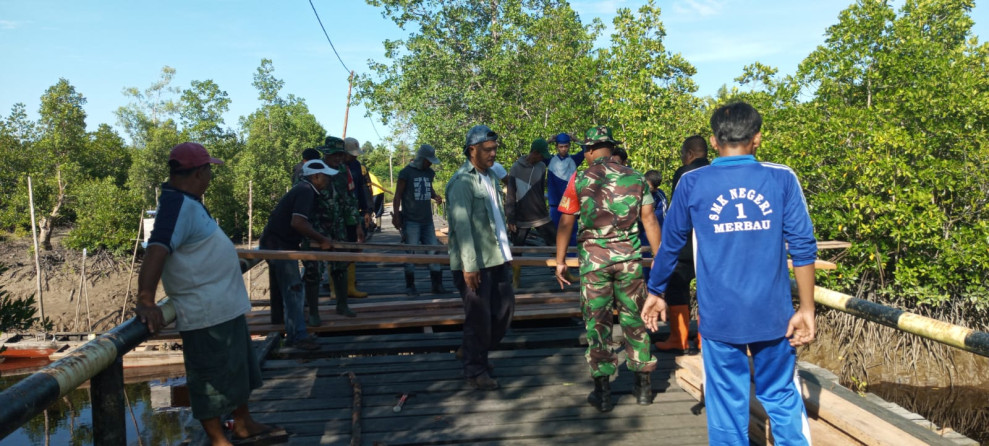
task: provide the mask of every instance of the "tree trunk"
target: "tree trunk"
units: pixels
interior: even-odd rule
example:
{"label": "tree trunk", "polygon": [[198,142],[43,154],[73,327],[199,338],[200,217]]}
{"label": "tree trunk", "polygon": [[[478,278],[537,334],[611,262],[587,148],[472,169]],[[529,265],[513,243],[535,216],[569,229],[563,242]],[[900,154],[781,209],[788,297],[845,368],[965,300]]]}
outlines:
{"label": "tree trunk", "polygon": [[66,195],[66,185],[61,181],[60,170],[57,170],[58,193],[56,201],[49,216],[42,217],[39,223],[40,230],[39,237],[42,246],[42,250],[48,251],[53,249],[51,242],[51,238],[53,231],[54,221],[59,215],[60,209],[64,203]]}

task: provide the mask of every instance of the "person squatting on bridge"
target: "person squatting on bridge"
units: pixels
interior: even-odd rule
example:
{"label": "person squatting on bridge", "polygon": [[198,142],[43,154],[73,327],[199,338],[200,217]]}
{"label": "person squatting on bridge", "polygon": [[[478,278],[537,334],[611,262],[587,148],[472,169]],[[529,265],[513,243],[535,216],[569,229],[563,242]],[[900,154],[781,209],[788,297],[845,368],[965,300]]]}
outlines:
{"label": "person squatting on bridge", "polygon": [[[271,212],[259,243],[261,249],[288,250],[298,250],[303,242],[307,240],[318,245],[320,249],[331,249],[330,239],[317,231],[313,223],[318,211],[317,199],[322,191],[330,187],[331,177],[339,174],[337,170],[329,168],[323,160],[310,160],[302,166],[302,180],[286,193]],[[305,296],[302,280],[299,276],[299,260],[268,260],[268,266],[274,273],[276,283],[281,294],[285,310],[285,345],[308,350],[318,350],[319,346],[314,339],[306,333],[306,320],[302,308]]]}
{"label": "person squatting on bridge", "polygon": [[488,352],[501,341],[510,325],[515,305],[515,296],[511,281],[511,253],[501,194],[497,190],[498,180],[491,170],[499,147],[498,135],[487,126],[477,124],[468,131],[464,148],[467,159],[454,174],[446,186],[450,265],[454,282],[463,300],[465,315],[462,350],[464,374],[471,386],[477,389],[488,390],[498,389],[498,382],[490,376],[493,366],[488,360]]}
{"label": "person squatting on bridge", "polygon": [[656,369],[656,359],[651,355],[649,337],[639,313],[645,290],[642,272],[638,222],[640,218],[654,252],[660,244],[659,227],[653,211],[653,201],[647,182],[641,174],[617,162],[612,156],[612,150],[621,143],[613,139],[610,130],[605,125],[587,129],[583,146],[590,166],[582,172],[573,174],[558,207],[561,214],[556,243],[556,278],[562,287],[570,282],[564,277],[566,253],[571,231],[579,215],[578,248],[582,313],[585,322],[588,342],[587,359],[594,382],[594,390],[588,397],[588,402],[602,412],[613,410],[609,378],[617,373],[619,356],[608,347],[612,335],[613,309],[617,306],[623,331],[627,367],[635,373],[634,395],[639,405],[652,404],[651,372]]}
{"label": "person squatting on bridge", "polygon": [[[704,372],[704,387],[709,439],[712,444],[748,445],[750,384],[754,380],[756,395],[769,416],[772,433],[777,444],[793,445],[810,444],[809,426],[795,368],[796,348],[814,341],[815,333],[813,289],[817,246],[803,193],[795,173],[788,166],[756,161],[755,153],[762,140],[760,114],[749,104],[740,101],[717,108],[709,121],[713,132],[710,142],[720,155],[709,166],[683,173],[675,190],[662,235],[663,240],[652,269],[648,286],[649,294],[641,314],[650,330],[657,330],[657,320],[666,318],[667,304],[663,298],[681,250],[693,232],[697,280],[697,291]],[[799,294],[799,308],[794,312],[787,263],[787,250],[792,261]],[[747,352],[751,352],[755,380],[751,377]]]}
{"label": "person squatting on bridge", "polygon": [[[283,196],[273,210],[260,238],[259,245],[261,249],[280,250],[298,250],[305,237],[315,241],[320,249],[331,249],[331,239],[316,231],[312,223],[317,205],[317,198],[321,190],[329,187],[331,175],[337,174],[336,170],[329,168],[322,160],[312,160],[305,163],[302,171],[303,179]],[[307,350],[315,350],[319,348],[315,340],[307,334],[306,323],[303,310],[304,294],[303,284],[299,272],[299,264],[297,260],[286,260],[270,259],[266,261],[274,274],[275,280],[283,300],[285,320],[286,345]]]}
{"label": "person squatting on bridge", "polygon": [[[441,164],[430,144],[422,144],[417,150],[415,158],[399,172],[393,202],[392,225],[400,231],[403,243],[414,245],[438,245],[433,219],[432,200],[436,201],[437,205],[442,205],[443,198],[435,192],[433,185],[435,173],[431,166]],[[437,294],[444,294],[449,292],[443,287],[441,265],[433,263],[428,265],[431,283],[431,292]],[[404,274],[406,287],[405,291],[408,296],[418,296],[414,276],[415,266],[411,263],[404,263]],[[430,251],[426,254],[435,254],[435,251]]]}
{"label": "person squatting on bridge", "polygon": [[224,162],[211,156],[201,144],[186,142],[172,148],[169,158],[169,181],[162,185],[157,215],[139,275],[136,315],[154,334],[164,325],[164,318],[154,299],[160,281],[173,304],[177,315],[176,326],[182,338],[184,360],[193,416],[199,420],[213,445],[229,445],[219,418],[231,413],[235,421],[232,435],[236,439],[287,437],[285,429],[254,422],[247,405],[250,392],[262,385],[260,370],[249,336],[245,315],[251,308],[234,245],[211,216],[202,202],[202,196],[212,180],[212,165]]}

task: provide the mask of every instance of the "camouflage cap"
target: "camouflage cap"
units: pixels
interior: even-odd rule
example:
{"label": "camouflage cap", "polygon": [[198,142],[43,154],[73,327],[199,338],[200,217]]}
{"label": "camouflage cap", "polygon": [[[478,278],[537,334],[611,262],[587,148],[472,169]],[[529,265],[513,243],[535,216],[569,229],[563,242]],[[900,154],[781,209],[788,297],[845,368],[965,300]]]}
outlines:
{"label": "camouflage cap", "polygon": [[337,153],[345,152],[345,145],[344,140],[338,137],[333,136],[329,136],[325,138],[324,145],[318,148],[325,155],[331,155]]}
{"label": "camouflage cap", "polygon": [[601,126],[590,127],[585,133],[585,138],[581,146],[591,146],[606,143],[617,145],[621,144],[621,142],[612,138],[612,134],[610,128],[606,126],[600,125]]}

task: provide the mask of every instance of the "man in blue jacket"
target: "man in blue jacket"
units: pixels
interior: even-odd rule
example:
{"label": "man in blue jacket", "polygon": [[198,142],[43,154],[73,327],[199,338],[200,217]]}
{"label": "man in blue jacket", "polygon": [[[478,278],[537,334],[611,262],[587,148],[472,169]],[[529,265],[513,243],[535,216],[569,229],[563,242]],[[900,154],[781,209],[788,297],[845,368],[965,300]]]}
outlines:
{"label": "man in blue jacket", "polygon": [[[712,444],[748,444],[750,372],[747,351],[752,353],[756,394],[771,419],[772,432],[778,444],[797,445],[810,443],[808,422],[797,379],[795,348],[812,342],[815,335],[813,288],[817,246],[804,197],[796,175],[788,166],[757,161],[754,155],[761,142],[761,115],[747,103],[739,102],[719,107],[710,118],[713,136],[709,139],[720,155],[709,166],[686,172],[679,180],[662,232],[662,244],[656,256],[648,285],[649,294],[641,312],[648,329],[657,330],[657,319],[666,319],[666,303],[663,298],[679,253],[693,230],[702,351],[709,440]],[[794,312],[787,268],[787,251],[792,261],[799,292],[799,308]]]}

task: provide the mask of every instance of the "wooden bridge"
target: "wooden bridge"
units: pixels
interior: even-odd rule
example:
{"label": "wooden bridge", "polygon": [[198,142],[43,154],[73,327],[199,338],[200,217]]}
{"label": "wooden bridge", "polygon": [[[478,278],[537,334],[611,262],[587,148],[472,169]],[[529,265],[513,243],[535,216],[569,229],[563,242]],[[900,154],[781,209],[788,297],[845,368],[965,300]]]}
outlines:
{"label": "wooden bridge", "polygon": [[[622,368],[614,385],[616,410],[603,415],[585,402],[593,386],[584,355],[586,349],[577,284],[561,290],[546,263],[552,248],[529,247],[521,257],[523,267],[512,331],[491,356],[501,388],[490,392],[473,391],[462,378],[462,366],[453,353],[461,343],[462,305],[458,294],[406,296],[401,260],[409,259],[420,264],[436,259],[424,254],[409,255],[395,248],[400,236],[390,227],[375,235],[357,266],[358,288],[370,293],[369,298],[349,300],[357,318],[335,315],[331,295],[324,289],[319,303],[323,325],[309,329],[319,335],[320,350],[308,351],[279,347],[279,341],[264,343],[263,387],[253,393],[250,407],[260,421],[282,425],[292,433],[287,444],[353,444],[376,445],[413,444],[557,444],[576,441],[634,444],[708,444],[700,392],[699,357],[656,352],[660,365],[653,375],[654,405],[637,406],[631,395],[632,374]],[[809,365],[802,365],[814,435],[824,444],[955,444],[875,404],[864,409],[834,395],[838,385],[833,375]],[[256,296],[255,309],[247,316],[253,333],[281,332],[283,325],[273,323],[268,302]],[[753,444],[771,444],[757,401],[753,413]],[[420,292],[430,289],[426,269],[420,265],[416,272]],[[201,433],[195,425],[189,443],[202,442]],[[445,287],[453,291],[448,269],[444,269]],[[399,411],[394,409],[403,395],[409,395]],[[257,252],[241,252],[242,257],[259,256]],[[615,344],[620,344],[621,330],[616,330]],[[856,420],[843,419],[854,412]]]}
{"label": "wooden bridge", "polygon": [[[242,258],[277,256],[284,258],[327,257],[358,260],[357,275],[359,288],[372,294],[368,298],[350,301],[357,318],[336,316],[328,291],[319,299],[323,325],[309,329],[319,334],[319,351],[304,351],[280,346],[280,325],[266,296],[255,296],[248,317],[262,364],[265,385],[253,393],[250,405],[259,421],[282,425],[291,432],[287,445],[326,444],[381,445],[408,444],[557,444],[583,440],[632,444],[708,444],[701,395],[700,357],[656,352],[660,367],[653,375],[654,404],[639,407],[631,396],[631,373],[622,367],[614,384],[616,410],[601,414],[585,402],[593,386],[584,356],[585,345],[576,284],[561,291],[549,268],[551,247],[527,247],[515,261],[523,265],[512,331],[491,356],[501,388],[490,392],[471,390],[461,375],[461,366],[454,353],[461,341],[462,307],[458,294],[406,296],[402,262],[445,263],[446,255],[404,254],[394,229],[376,234],[365,253],[320,253],[241,251]],[[8,433],[62,395],[92,378],[94,444],[121,444],[123,440],[122,356],[148,337],[146,327],[132,319],[0,394],[0,428]],[[835,376],[810,364],[799,364],[814,440],[819,444],[959,445],[975,443],[957,434],[938,435],[935,427],[895,406],[858,395],[840,385]],[[818,288],[815,299],[865,318],[870,307],[843,295]],[[985,355],[987,334],[954,327],[949,344]],[[753,397],[750,436],[751,444],[771,444],[765,415]],[[916,317],[898,318],[887,312],[870,320],[889,325],[923,322],[923,330],[902,329],[925,336],[936,323]],[[205,444],[200,425],[192,424],[184,444]],[[429,290],[426,268],[417,266],[418,289]],[[175,318],[171,303],[160,303],[168,321]],[[444,267],[445,287],[453,290],[449,273]],[[160,338],[178,336],[166,330]],[[400,409],[396,408],[403,395],[407,397]],[[821,261],[817,268],[834,267]]]}

